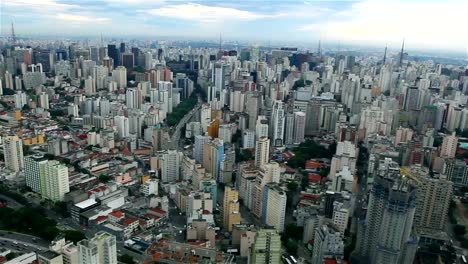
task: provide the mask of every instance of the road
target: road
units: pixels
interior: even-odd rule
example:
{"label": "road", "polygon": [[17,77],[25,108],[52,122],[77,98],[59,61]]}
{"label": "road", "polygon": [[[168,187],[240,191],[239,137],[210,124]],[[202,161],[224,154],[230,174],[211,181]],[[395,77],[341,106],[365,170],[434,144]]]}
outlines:
{"label": "road", "polygon": [[183,117],[173,129],[173,133],[171,137],[171,142],[176,145],[175,147],[177,147],[178,142],[179,142],[181,135],[181,130],[183,126],[185,126],[188,121],[192,118],[195,113],[197,113],[200,108],[202,104],[199,102],[192,110]]}
{"label": "road", "polygon": [[44,240],[40,238],[29,235],[19,233],[0,230],[0,247],[8,249],[15,252],[26,253],[33,252],[43,252],[49,250],[48,246],[49,242]]}
{"label": "road", "polygon": [[0,199],[2,199],[6,201],[7,201],[8,205],[8,207],[10,207],[14,209],[17,209],[23,207],[23,205],[19,203],[15,200],[7,196],[0,194]]}

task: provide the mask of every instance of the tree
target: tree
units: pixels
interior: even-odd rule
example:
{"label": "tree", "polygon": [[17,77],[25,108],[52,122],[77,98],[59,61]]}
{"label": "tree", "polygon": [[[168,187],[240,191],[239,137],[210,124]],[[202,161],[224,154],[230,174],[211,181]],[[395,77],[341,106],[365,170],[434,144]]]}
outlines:
{"label": "tree", "polygon": [[429,251],[436,254],[440,253],[440,245],[437,243],[433,243],[429,245],[428,248]]}
{"label": "tree", "polygon": [[14,95],[15,93],[15,91],[9,88],[3,88],[3,95]]}
{"label": "tree", "polygon": [[119,257],[119,261],[127,264],[134,264],[135,262],[131,256],[127,254],[125,254]]}
{"label": "tree", "polygon": [[289,254],[293,255],[297,255],[298,245],[296,241],[291,239],[289,239],[286,244],[286,249]]}
{"label": "tree", "polygon": [[298,185],[296,182],[289,182],[287,185],[288,190],[292,192],[293,192],[297,191]]}
{"label": "tree", "polygon": [[112,178],[108,175],[106,174],[103,174],[99,175],[99,181],[102,183],[106,183],[110,181],[111,179]]}
{"label": "tree", "polygon": [[81,231],[71,230],[65,230],[64,232],[63,230],[64,237],[65,235],[65,240],[74,242],[75,244],[80,241],[87,238],[86,237]]}
{"label": "tree", "polygon": [[55,203],[53,209],[62,216],[64,217],[68,217],[69,215],[68,209],[67,207],[67,203],[62,201],[58,201],[56,202]]}
{"label": "tree", "polygon": [[454,224],[453,230],[456,235],[460,235],[462,236],[466,234],[466,227],[464,225],[456,224],[455,226]]}
{"label": "tree", "polygon": [[8,261],[13,259],[17,257],[17,254],[13,252],[11,252],[6,255],[5,256],[5,257]]}

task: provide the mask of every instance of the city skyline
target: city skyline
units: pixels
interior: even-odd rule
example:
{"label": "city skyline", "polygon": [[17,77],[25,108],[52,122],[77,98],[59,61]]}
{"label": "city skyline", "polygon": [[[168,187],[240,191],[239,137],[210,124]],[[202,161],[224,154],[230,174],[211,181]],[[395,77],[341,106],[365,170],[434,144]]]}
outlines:
{"label": "city skyline", "polygon": [[385,46],[396,49],[400,46],[402,40],[406,38],[406,46],[411,49],[434,49],[461,52],[468,55],[468,36],[462,35],[456,25],[463,23],[462,10],[468,9],[468,2],[459,0],[444,1],[425,1],[423,6],[419,0],[405,1],[289,1],[282,2],[258,1],[236,3],[232,1],[198,1],[184,2],[180,1],[116,0],[85,1],[67,0],[13,0],[2,3],[1,36],[8,37],[11,33],[11,23],[14,23],[17,36],[54,36],[58,37],[77,36],[98,36],[102,33],[105,37],[177,37],[203,39],[216,39],[221,32],[226,40],[238,39],[264,43],[284,41],[291,42],[313,43],[321,40],[325,43],[342,43],[346,45]]}

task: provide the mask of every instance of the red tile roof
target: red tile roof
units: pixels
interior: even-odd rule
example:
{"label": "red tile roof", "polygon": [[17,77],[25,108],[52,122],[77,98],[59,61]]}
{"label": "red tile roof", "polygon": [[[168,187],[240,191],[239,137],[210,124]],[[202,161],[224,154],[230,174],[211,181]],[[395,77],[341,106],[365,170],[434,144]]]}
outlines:
{"label": "red tile roof", "polygon": [[309,173],[308,176],[308,181],[312,183],[320,183],[322,181],[322,177],[318,174],[314,173]]}
{"label": "red tile roof", "polygon": [[98,223],[102,222],[108,219],[108,216],[101,216],[97,217],[94,221],[96,221]]}
{"label": "red tile roof", "polygon": [[129,218],[126,218],[120,221],[121,224],[125,226],[128,226],[132,224],[137,221],[139,221],[139,219],[131,217],[127,217]]}
{"label": "red tile roof", "polygon": [[167,212],[159,208],[150,208],[148,209],[156,213],[161,214],[166,214]]}
{"label": "red tile roof", "polygon": [[115,212],[112,212],[109,214],[115,217],[118,218],[124,217],[124,213],[121,211],[113,211]]}

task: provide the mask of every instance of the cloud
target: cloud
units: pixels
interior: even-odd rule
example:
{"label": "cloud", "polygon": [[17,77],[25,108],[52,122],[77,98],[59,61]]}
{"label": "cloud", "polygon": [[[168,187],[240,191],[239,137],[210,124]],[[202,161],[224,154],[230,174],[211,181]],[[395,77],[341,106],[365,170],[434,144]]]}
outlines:
{"label": "cloud", "polygon": [[468,36],[460,31],[465,23],[465,10],[468,10],[468,1],[460,0],[437,2],[414,2],[399,0],[394,1],[368,0],[353,4],[350,9],[335,13],[323,22],[310,23],[298,28],[299,31],[307,31],[320,34],[324,39],[357,42],[364,42],[369,41],[382,43],[389,42],[400,43],[402,39],[406,38],[409,44],[436,48],[443,46],[453,49],[463,49],[468,47]]}
{"label": "cloud", "polygon": [[85,16],[81,15],[69,14],[61,13],[57,15],[57,18],[63,20],[74,22],[106,22],[111,20],[109,18],[99,17]]}
{"label": "cloud", "polygon": [[59,9],[78,8],[82,8],[78,5],[59,3],[58,1],[54,0],[7,0],[9,1],[5,1],[5,5],[15,7],[27,7],[41,10],[46,11],[50,11],[50,9],[59,10]]}
{"label": "cloud", "polygon": [[202,22],[213,22],[230,20],[245,21],[250,21],[265,18],[271,18],[277,15],[271,15],[261,14],[229,7],[210,6],[192,3],[176,5],[171,5],[145,11],[146,12],[153,15],[178,19],[190,20]]}

